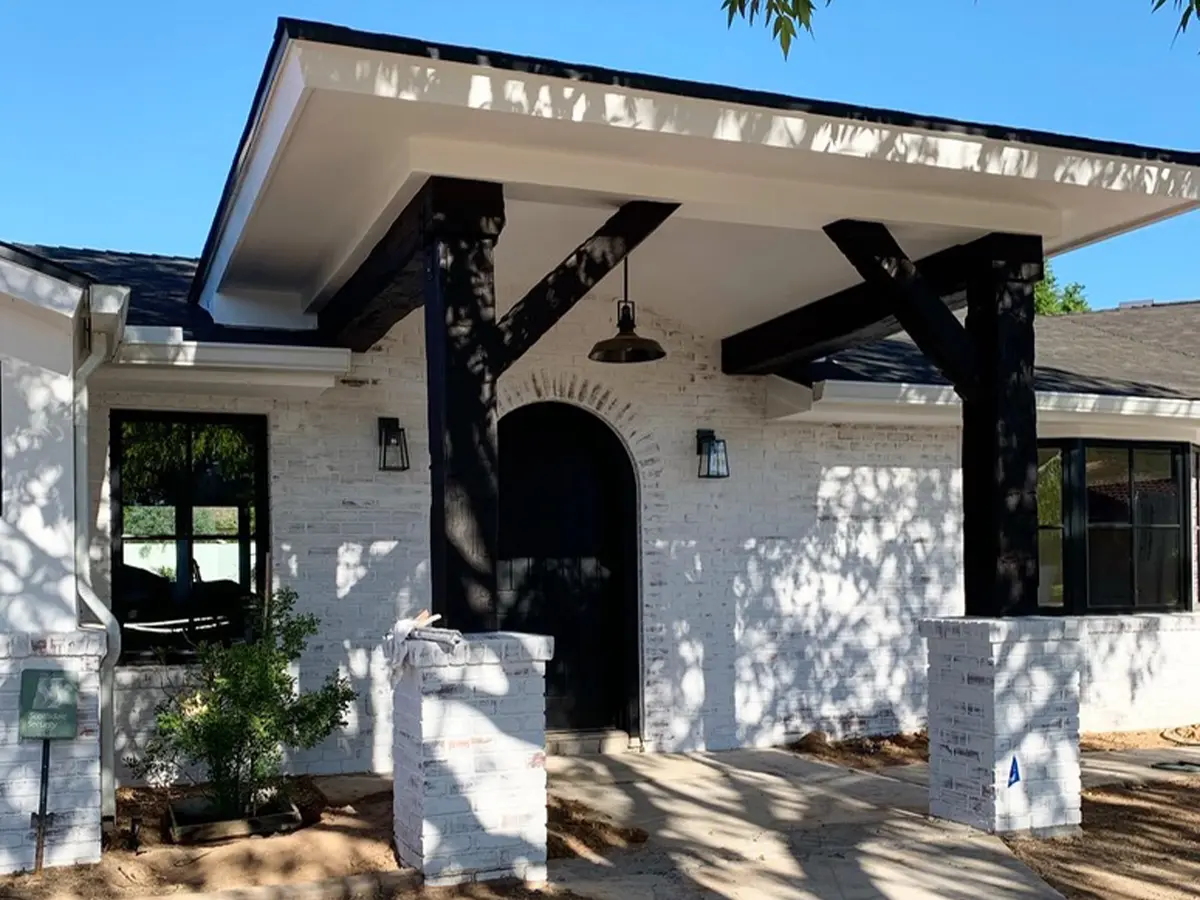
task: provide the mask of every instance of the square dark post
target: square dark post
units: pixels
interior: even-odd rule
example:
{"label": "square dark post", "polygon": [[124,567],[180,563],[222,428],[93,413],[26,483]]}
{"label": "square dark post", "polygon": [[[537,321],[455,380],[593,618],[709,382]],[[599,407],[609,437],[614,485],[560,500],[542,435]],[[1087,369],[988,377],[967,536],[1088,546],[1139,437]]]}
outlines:
{"label": "square dark post", "polygon": [[977,354],[978,388],[963,405],[963,482],[966,615],[988,617],[1026,615],[1037,613],[1038,561],[1037,536],[1037,433],[1034,382],[1034,287],[1043,277],[1043,248],[1040,236],[994,234],[980,242],[979,252],[967,277],[968,312],[966,326]]}
{"label": "square dark post", "polygon": [[432,177],[424,189],[425,328],[431,471],[431,581],[433,609],[445,617],[445,625],[473,633],[496,628],[496,557],[499,524],[496,383],[502,348],[496,320],[494,274],[494,247],[504,224],[503,186],[497,184]]}

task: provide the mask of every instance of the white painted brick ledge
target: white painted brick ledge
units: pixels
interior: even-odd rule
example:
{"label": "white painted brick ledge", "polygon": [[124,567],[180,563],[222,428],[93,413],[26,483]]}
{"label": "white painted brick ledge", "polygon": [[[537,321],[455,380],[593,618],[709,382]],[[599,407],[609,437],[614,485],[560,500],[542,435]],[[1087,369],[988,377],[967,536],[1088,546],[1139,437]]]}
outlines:
{"label": "white painted brick ledge", "polygon": [[1032,641],[1080,640],[1083,634],[1084,622],[1080,617],[1032,616],[1011,618],[981,618],[957,617],[924,619],[919,624],[919,634],[926,639],[936,639],[952,641],[984,641],[990,643],[1003,643],[1013,640]]}
{"label": "white painted brick ledge", "polygon": [[406,641],[406,653],[403,664],[419,668],[434,668],[452,666],[500,664],[508,662],[543,662],[552,658],[554,642],[552,637],[514,632],[495,632],[486,634],[466,635],[460,644],[452,647],[431,641],[410,639]]}

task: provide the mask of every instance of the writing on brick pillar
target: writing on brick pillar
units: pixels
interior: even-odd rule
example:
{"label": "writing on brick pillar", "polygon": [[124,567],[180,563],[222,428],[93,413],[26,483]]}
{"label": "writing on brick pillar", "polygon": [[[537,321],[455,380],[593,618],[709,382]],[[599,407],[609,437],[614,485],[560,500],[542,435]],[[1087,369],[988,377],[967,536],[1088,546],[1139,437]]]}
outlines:
{"label": "writing on brick pillar", "polygon": [[101,798],[100,785],[99,676],[100,660],[106,649],[105,633],[89,631],[48,634],[0,634],[0,782],[3,786],[0,814],[0,875],[33,869],[37,837],[30,824],[39,804],[42,741],[19,739],[18,728],[21,673],[27,669],[51,668],[68,673],[78,684],[77,739],[51,741],[47,812],[52,815],[46,837],[44,865],[55,867],[99,862],[101,851]]}
{"label": "writing on brick pillar", "polygon": [[513,877],[536,883],[546,879],[546,803],[544,679],[546,661],[552,657],[553,638],[513,633],[475,634],[453,647],[425,640],[408,640],[393,648],[394,838],[399,859],[422,872],[428,886]]}
{"label": "writing on brick pillar", "polygon": [[1081,783],[1079,753],[1080,692],[1083,624],[1078,620],[1054,617],[1025,617],[1002,619],[934,619],[922,621],[919,630],[928,643],[928,726],[930,745],[930,814],[996,833],[1019,832],[1054,833],[1077,830],[1081,821]]}

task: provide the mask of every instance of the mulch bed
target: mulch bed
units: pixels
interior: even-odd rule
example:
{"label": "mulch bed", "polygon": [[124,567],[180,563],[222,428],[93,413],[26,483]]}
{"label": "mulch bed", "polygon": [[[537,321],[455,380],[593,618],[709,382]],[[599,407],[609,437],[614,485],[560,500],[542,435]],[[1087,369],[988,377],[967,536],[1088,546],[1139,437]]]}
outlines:
{"label": "mulch bed", "polygon": [[811,732],[789,746],[793,751],[851,768],[876,769],[927,761],[929,744],[927,734],[923,732],[870,737],[856,737],[832,742],[824,732]]}
{"label": "mulch bed", "polygon": [[1006,838],[1015,855],[1070,900],[1179,900],[1200,896],[1200,778],[1125,787],[1111,787],[1084,791],[1082,809],[1082,836],[1052,839]]}
{"label": "mulch bed", "polygon": [[572,800],[551,796],[548,800],[548,859],[581,858],[593,858],[614,850],[642,844],[648,839],[648,833],[640,828],[618,826],[608,821],[587,806]]}

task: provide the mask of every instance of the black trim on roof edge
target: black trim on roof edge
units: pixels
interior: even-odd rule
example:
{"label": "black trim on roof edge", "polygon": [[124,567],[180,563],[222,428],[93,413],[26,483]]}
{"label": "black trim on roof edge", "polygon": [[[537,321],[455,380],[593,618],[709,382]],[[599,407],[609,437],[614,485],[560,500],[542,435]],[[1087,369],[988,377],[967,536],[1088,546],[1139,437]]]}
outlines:
{"label": "black trim on roof edge", "polygon": [[188,303],[197,304],[201,287],[206,280],[216,242],[223,230],[231,196],[243,163],[243,157],[257,121],[260,108],[270,83],[278,67],[281,55],[279,51],[283,42],[287,36],[285,26],[287,20],[279,18],[270,50],[250,107],[245,125],[240,138],[215,211],[213,221],[205,241],[187,298]]}
{"label": "black trim on roof edge", "polygon": [[771,92],[612,69],[428,41],[307,20],[281,17],[251,109],[217,208],[188,299],[194,303],[205,280],[216,240],[222,229],[228,203],[265,91],[278,62],[280,45],[287,40],[300,40],[412,56],[636,90],[824,116],[900,128],[913,128],[1051,148],[1115,156],[1148,162],[1200,167],[1200,152],[1171,150],[1144,145],[924,115],[834,101],[797,97]]}
{"label": "black trim on roof edge", "polygon": [[96,283],[95,279],[79,271],[61,265],[48,258],[5,242],[0,242],[0,259],[4,259],[61,280],[81,288],[87,288]]}

